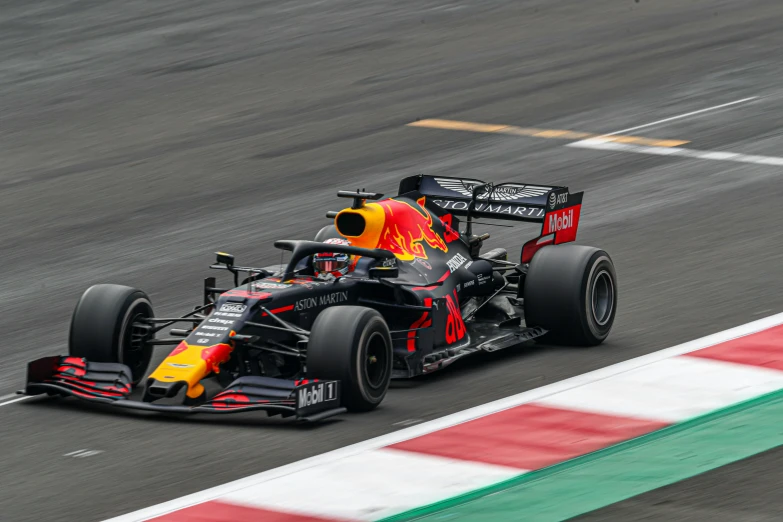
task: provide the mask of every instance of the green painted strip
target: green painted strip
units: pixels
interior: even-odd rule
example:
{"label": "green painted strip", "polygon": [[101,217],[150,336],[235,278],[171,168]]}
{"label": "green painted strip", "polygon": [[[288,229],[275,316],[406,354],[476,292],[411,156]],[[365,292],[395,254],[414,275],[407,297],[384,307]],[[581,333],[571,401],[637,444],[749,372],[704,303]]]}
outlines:
{"label": "green painted strip", "polygon": [[386,518],[379,522],[397,522],[422,519],[436,521],[561,521],[754,455],[783,444],[783,389],[651,433],[547,468],[519,476],[495,485]]}

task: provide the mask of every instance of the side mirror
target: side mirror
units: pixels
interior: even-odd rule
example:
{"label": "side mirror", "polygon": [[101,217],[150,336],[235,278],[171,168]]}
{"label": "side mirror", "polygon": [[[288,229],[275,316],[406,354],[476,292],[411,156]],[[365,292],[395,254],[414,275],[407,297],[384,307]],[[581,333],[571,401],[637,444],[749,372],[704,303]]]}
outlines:
{"label": "side mirror", "polygon": [[381,266],[379,267],[374,267],[369,269],[368,273],[369,277],[378,279],[385,278],[394,278],[399,276],[399,270],[397,266],[391,267],[385,267]]}
{"label": "side mirror", "polygon": [[222,264],[228,267],[234,267],[234,256],[230,254],[222,252],[216,252],[216,264]]}

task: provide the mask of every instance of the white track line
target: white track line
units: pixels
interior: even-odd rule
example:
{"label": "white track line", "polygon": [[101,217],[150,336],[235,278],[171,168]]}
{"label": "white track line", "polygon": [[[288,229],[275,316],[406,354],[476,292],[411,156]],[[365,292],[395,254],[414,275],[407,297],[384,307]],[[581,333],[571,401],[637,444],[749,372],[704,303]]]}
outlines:
{"label": "white track line", "polygon": [[7,401],[8,402],[0,402],[0,407],[6,406],[21,401],[32,398],[32,396],[22,396],[15,399]]}
{"label": "white track line", "polygon": [[758,99],[758,96],[754,96],[730,102],[698,110],[667,118],[649,123],[620,130],[608,134],[604,134],[601,136],[611,136],[619,134],[624,134],[628,132],[661,124],[707,112],[743,103]]}
{"label": "white track line", "polygon": [[639,145],[610,141],[609,137],[677,120],[736,105],[758,99],[758,96],[754,96],[670,117],[645,124],[623,129],[606,134],[566,144],[565,146],[569,147],[626,152],[651,155],[683,157],[716,161],[726,161],[764,165],[783,166],[783,157],[772,156],[752,155],[723,151],[709,151],[677,147],[660,147]]}
{"label": "white track line", "polygon": [[745,154],[723,151],[708,151],[677,147],[657,147],[636,145],[606,141],[600,138],[592,138],[571,143],[564,145],[569,147],[626,152],[651,155],[671,156],[718,161],[725,161],[763,165],[783,166],[783,157],[754,155]]}
{"label": "white track line", "polygon": [[211,500],[245,488],[254,487],[271,480],[314,467],[394,444],[463,423],[520,405],[643,367],[665,359],[694,351],[783,324],[783,313],[775,315],[692,341],[571,378],[509,397],[478,406],[450,415],[332,451],[179,498],[111,519],[105,522],[138,522]]}

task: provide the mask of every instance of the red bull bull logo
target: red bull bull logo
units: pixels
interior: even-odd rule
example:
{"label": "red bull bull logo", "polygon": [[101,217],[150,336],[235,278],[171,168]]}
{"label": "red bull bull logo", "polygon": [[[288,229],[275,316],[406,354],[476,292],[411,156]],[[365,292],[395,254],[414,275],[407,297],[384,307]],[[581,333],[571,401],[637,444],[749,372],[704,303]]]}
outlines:
{"label": "red bull bull logo", "polygon": [[[353,245],[368,248],[379,248],[391,251],[401,261],[411,261],[417,258],[428,259],[425,245],[448,253],[448,247],[443,237],[433,230],[433,217],[424,205],[425,198],[418,199],[416,206],[401,200],[390,199],[368,204],[358,209],[345,209],[334,219],[339,232],[350,240]],[[341,215],[350,217],[341,219]]]}
{"label": "red bull bull logo", "polygon": [[391,199],[382,201],[377,204],[383,207],[386,218],[377,247],[391,251],[401,260],[408,261],[418,258],[428,259],[424,246],[425,243],[431,247],[447,253],[448,248],[443,238],[432,230],[433,218],[424,206],[424,197],[417,201],[419,210],[405,202]]}
{"label": "red bull bull logo", "polygon": [[187,396],[191,398],[199,397],[205,390],[199,382],[211,373],[220,371],[219,365],[228,360],[233,349],[231,345],[224,343],[207,346],[190,345],[186,341],[182,341],[164,360],[149,377],[161,382],[169,382],[184,381],[188,384]]}

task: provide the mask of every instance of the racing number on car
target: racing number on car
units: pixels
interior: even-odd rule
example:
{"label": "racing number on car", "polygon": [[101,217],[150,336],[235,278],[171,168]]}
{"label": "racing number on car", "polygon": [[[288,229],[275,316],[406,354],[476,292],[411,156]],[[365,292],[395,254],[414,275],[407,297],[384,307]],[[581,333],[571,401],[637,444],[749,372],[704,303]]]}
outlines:
{"label": "racing number on car", "polygon": [[458,302],[457,293],[455,289],[453,300],[451,295],[446,295],[446,301],[448,313],[445,335],[447,344],[452,344],[464,338],[466,331],[465,325],[458,306],[454,302]]}
{"label": "racing number on car", "polygon": [[446,214],[441,218],[444,228],[444,232],[443,236],[446,243],[450,243],[459,238],[459,232],[455,230],[452,226],[453,218],[452,214]]}

